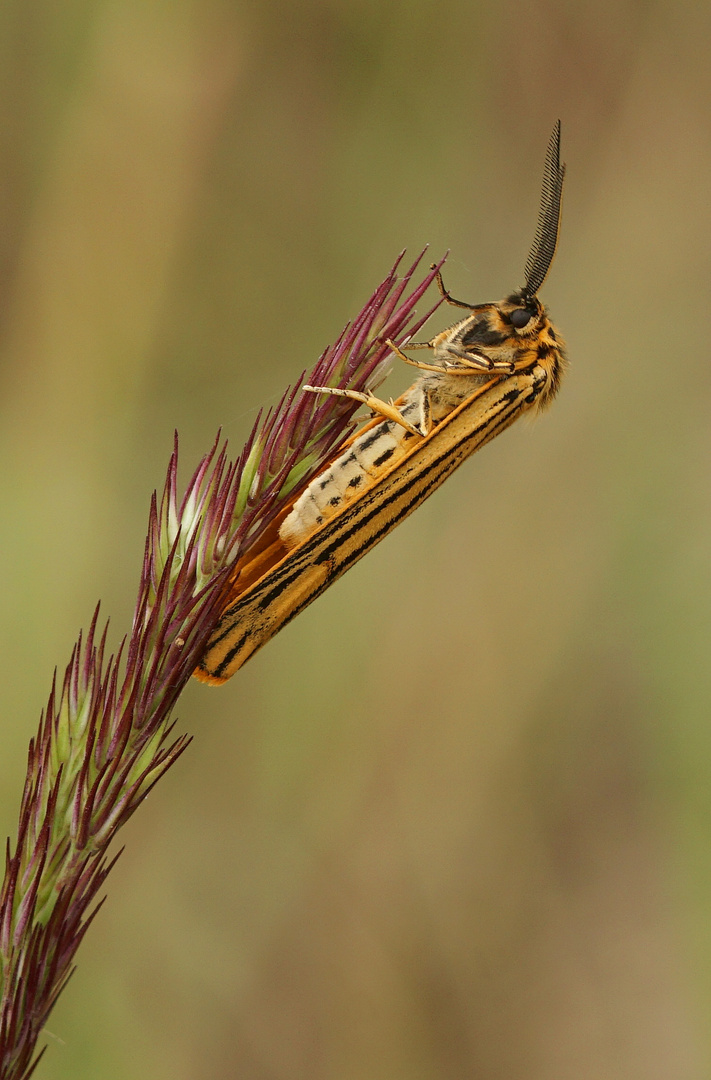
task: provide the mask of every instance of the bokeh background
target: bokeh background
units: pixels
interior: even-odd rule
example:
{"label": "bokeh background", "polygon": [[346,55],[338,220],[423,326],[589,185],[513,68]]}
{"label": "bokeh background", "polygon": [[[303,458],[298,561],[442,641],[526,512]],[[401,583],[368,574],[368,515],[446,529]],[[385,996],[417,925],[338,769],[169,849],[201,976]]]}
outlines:
{"label": "bokeh background", "polygon": [[[403,249],[451,250],[446,279],[454,294],[483,303],[516,287],[533,233],[544,150],[555,117],[561,116],[568,177],[561,245],[544,296],[568,341],[572,365],[558,402],[543,419],[518,425],[473,459],[418,512],[218,691],[194,683],[182,698],[178,724],[196,739],[124,832],[126,850],[108,885],[109,900],[79,954],[79,969],[50,1020],[45,1080],[218,1080],[510,1080],[706,1078],[711,1074],[711,362],[708,331],[711,260],[711,7],[691,0],[529,0],[242,0],[5,0],[0,7],[0,485],[3,567],[0,798],[3,831],[14,833],[28,743],[58,667],[100,597],[116,643],[131,619],[151,490],[161,484],[176,427],[186,476],[222,425],[236,450],[257,415],[337,334]],[[397,394],[412,373],[397,370],[388,389]]]}

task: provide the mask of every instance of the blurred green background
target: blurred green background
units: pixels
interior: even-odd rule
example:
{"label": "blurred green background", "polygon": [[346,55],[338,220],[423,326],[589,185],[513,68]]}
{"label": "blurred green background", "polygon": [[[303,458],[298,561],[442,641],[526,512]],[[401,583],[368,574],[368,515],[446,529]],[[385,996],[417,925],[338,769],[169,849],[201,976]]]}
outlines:
{"label": "blurred green background", "polygon": [[[176,426],[185,477],[222,426],[236,450],[262,404],[270,405],[353,316],[402,248],[451,249],[446,281],[457,297],[494,301],[518,285],[534,229],[545,144],[559,115],[568,175],[560,251],[543,295],[569,343],[571,370],[553,410],[535,423],[522,422],[470,461],[437,495],[218,691],[193,683],[180,703],[179,722],[196,740],[123,833],[127,848],[109,883],[109,900],[79,954],[79,969],[50,1020],[45,1080],[217,1080],[512,1080],[706,1078],[711,1074],[711,572],[709,285],[711,266],[711,9],[708,3],[418,0],[64,0],[5,0],[0,9],[0,477],[3,559],[1,828],[14,834],[28,744],[52,680],[100,597],[116,643],[131,621],[151,489],[161,485]],[[397,370],[388,389],[397,394],[412,374]]]}

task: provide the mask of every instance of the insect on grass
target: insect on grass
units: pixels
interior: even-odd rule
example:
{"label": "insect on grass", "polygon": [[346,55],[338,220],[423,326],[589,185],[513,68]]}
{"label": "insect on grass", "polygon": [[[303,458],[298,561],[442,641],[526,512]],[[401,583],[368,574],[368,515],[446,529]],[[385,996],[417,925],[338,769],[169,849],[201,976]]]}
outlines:
{"label": "insect on grass", "polygon": [[[384,402],[372,393],[306,385],[305,392],[348,396],[368,406],[375,416],[359,434],[345,441],[329,465],[300,491],[255,548],[245,554],[232,576],[232,591],[195,676],[214,685],[225,681],[259,648],[408,515],[468,457],[527,411],[545,409],[557,392],[566,363],[563,341],[537,296],[556,254],[565,166],[560,164],[560,122],[556,124],[548,144],[537,229],[524,269],[524,285],[501,302],[473,305],[454,299],[446,289],[438,270],[436,277],[442,297],[449,304],[469,313],[427,342],[410,342],[400,348],[388,340],[394,354],[423,373],[397,402]],[[431,351],[427,362],[408,357],[403,349]]]}

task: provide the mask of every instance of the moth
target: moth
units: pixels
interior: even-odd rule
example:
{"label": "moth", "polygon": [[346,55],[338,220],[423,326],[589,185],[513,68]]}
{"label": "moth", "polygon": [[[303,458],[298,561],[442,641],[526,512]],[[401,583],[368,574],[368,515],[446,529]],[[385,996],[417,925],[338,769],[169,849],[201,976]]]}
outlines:
{"label": "moth", "polygon": [[501,302],[473,305],[452,298],[438,271],[437,282],[444,301],[469,313],[427,342],[408,342],[404,350],[430,349],[430,362],[414,360],[389,340],[388,344],[399,358],[423,372],[397,403],[383,401],[372,394],[326,387],[303,387],[307,392],[340,394],[367,404],[375,417],[359,434],[347,440],[333,461],[304,487],[264,539],[236,568],[229,599],[194,675],[211,684],[222,684],[260,647],[368,551],[436,489],[468,456],[492,439],[524,413],[545,408],[557,393],[566,364],[565,345],[537,296],[554,258],[558,240],[565,166],[560,164],[560,121],[555,126],[548,145],[537,228],[524,271],[524,285]]}

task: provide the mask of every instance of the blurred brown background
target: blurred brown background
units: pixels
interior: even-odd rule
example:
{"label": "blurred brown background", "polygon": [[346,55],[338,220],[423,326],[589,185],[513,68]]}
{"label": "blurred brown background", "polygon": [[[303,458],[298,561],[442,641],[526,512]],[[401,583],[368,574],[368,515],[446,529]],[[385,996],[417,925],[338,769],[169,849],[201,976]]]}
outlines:
{"label": "blurred brown background", "polygon": [[[482,303],[517,287],[533,232],[545,146],[555,117],[561,116],[568,179],[561,245],[544,297],[569,342],[572,370],[552,411],[534,424],[521,423],[473,459],[410,520],[218,691],[194,683],[182,699],[178,722],[196,741],[124,832],[127,849],[109,883],[109,900],[79,955],[79,970],[51,1019],[45,1080],[350,1080],[708,1078],[711,1041],[711,360],[708,343],[711,254],[711,8],[701,3],[419,0],[93,0],[5,0],[0,9],[0,487],[2,503],[2,830],[14,832],[27,749],[51,681],[100,596],[116,642],[131,618],[151,489],[161,485],[176,426],[186,476],[222,424],[236,450],[254,419],[342,328],[403,248],[452,249],[446,278],[454,294]],[[411,374],[397,370],[389,389],[397,394]]]}

